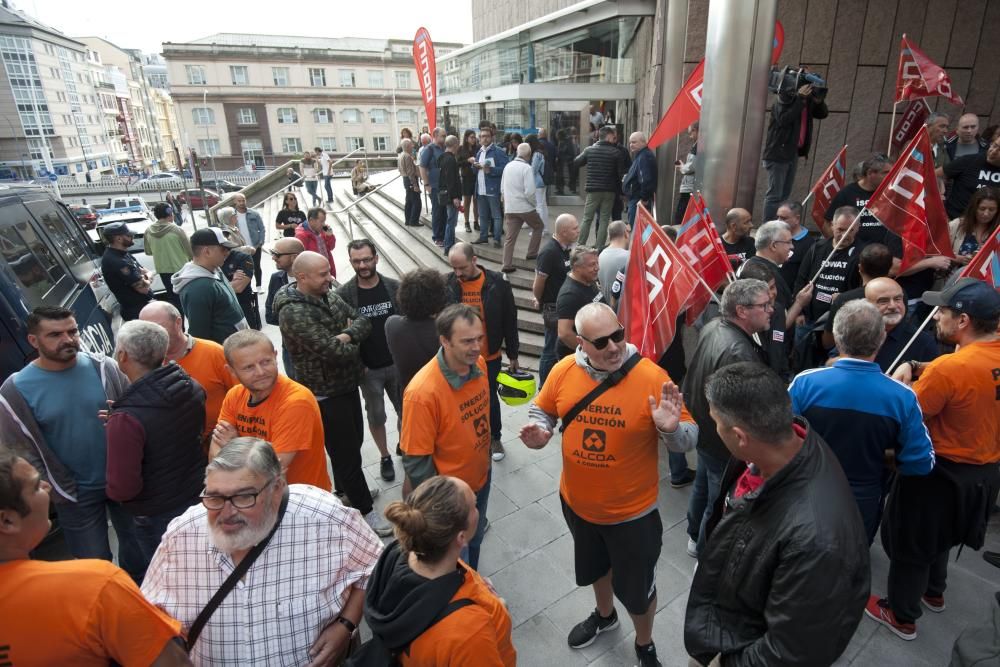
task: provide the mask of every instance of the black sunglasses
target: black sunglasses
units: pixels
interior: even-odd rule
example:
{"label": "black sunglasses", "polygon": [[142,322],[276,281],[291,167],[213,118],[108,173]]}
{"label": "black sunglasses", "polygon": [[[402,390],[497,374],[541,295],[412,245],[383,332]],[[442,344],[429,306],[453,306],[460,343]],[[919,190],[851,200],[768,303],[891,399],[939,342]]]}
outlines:
{"label": "black sunglasses", "polygon": [[619,343],[624,339],[625,333],[624,328],[620,326],[617,330],[606,336],[602,336],[592,340],[581,335],[579,336],[584,340],[590,343],[598,350],[602,350],[606,348],[609,342]]}

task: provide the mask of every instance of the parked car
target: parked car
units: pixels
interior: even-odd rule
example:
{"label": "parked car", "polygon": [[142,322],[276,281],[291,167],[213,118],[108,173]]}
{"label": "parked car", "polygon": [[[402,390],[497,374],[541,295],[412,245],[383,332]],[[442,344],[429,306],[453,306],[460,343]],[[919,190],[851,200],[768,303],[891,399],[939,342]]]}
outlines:
{"label": "parked car", "polygon": [[204,179],[203,183],[206,188],[210,188],[214,191],[224,193],[235,192],[240,190],[245,187],[224,179]]}
{"label": "parked car", "polygon": [[158,184],[166,188],[172,188],[183,187],[185,184],[184,179],[174,174],[167,172],[158,172],[160,173],[155,173],[144,179],[146,182]]}
{"label": "parked car", "polygon": [[155,270],[155,265],[152,257],[146,254],[144,250],[144,236],[147,229],[154,221],[152,215],[138,206],[131,206],[120,209],[101,210],[99,224],[95,229],[86,232],[101,255],[107,245],[102,233],[105,226],[114,222],[125,222],[133,236],[133,245],[129,248],[128,252],[133,255],[142,267],[148,270],[153,277],[152,288],[154,293],[158,294],[165,291],[159,275]]}
{"label": "parked car", "polygon": [[[192,210],[202,209],[205,205],[202,198],[202,190],[194,188],[180,191],[177,196],[181,204],[185,204],[191,207]],[[221,200],[221,197],[216,191],[205,189],[204,192],[208,207],[216,206]]]}
{"label": "parked car", "polygon": [[90,206],[84,205],[71,205],[68,207],[83,229],[91,230],[95,228],[98,222],[99,217],[95,210]]}

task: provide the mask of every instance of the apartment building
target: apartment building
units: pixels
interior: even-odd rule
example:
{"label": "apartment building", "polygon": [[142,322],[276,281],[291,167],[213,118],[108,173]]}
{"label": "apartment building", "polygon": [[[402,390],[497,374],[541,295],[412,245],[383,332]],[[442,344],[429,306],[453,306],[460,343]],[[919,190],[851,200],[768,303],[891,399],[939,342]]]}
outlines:
{"label": "apartment building", "polygon": [[[371,153],[393,155],[401,127],[416,131],[427,123],[412,59],[412,40],[332,38],[220,33],[186,43],[164,42],[162,52],[184,146],[195,148],[201,157],[213,156],[219,170],[250,165],[260,168],[279,164],[317,146],[339,156],[362,147]],[[461,44],[436,44],[438,56],[459,48]]]}

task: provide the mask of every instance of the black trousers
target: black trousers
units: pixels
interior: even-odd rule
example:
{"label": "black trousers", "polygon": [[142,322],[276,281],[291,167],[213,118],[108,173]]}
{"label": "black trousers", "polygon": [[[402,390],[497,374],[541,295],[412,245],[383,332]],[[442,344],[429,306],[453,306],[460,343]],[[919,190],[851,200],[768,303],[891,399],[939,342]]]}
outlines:
{"label": "black trousers", "polygon": [[253,255],[254,269],[253,271],[255,283],[257,288],[261,288],[262,278],[262,269],[261,265],[262,251],[262,246],[256,247]]}
{"label": "black trousers", "polygon": [[324,441],[327,452],[331,460],[335,488],[346,494],[352,506],[365,516],[373,509],[373,501],[362,468],[361,448],[364,437],[364,422],[359,391],[356,387],[353,391],[335,396],[329,396],[319,401],[324,431]]}
{"label": "black trousers", "polygon": [[938,555],[931,563],[919,563],[890,559],[887,600],[898,621],[905,623],[913,623],[922,615],[921,596],[941,597],[946,589],[947,567],[950,550]]}
{"label": "black trousers", "polygon": [[403,181],[406,194],[404,208],[404,224],[410,226],[416,226],[420,224],[419,219],[422,207],[421,202],[420,193],[412,188],[413,184],[409,178],[404,177]]}

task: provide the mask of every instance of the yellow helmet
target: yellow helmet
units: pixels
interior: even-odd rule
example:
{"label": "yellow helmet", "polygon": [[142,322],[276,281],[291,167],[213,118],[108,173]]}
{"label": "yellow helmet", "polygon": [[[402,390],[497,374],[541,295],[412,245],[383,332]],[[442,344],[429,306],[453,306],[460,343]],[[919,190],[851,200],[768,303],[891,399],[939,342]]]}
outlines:
{"label": "yellow helmet", "polygon": [[509,370],[498,374],[497,378],[498,386],[498,395],[507,405],[516,406],[522,405],[530,401],[536,393],[536,380],[530,372],[524,371],[513,371]]}

